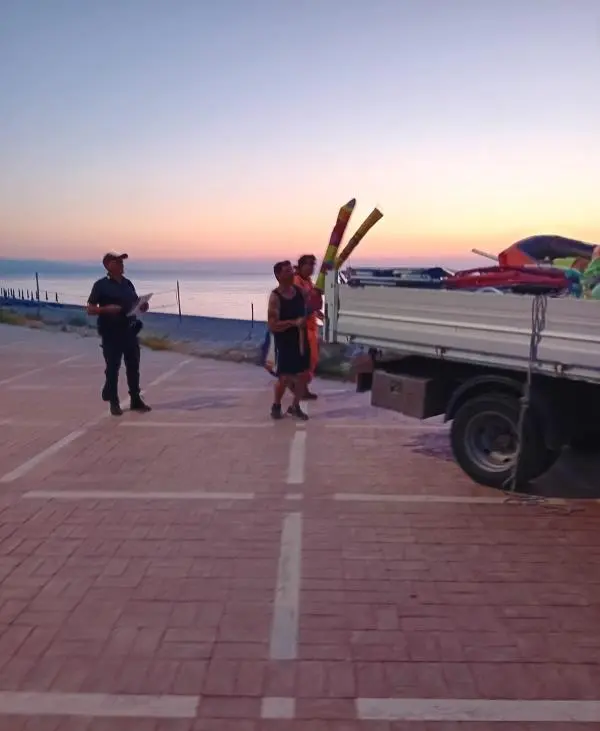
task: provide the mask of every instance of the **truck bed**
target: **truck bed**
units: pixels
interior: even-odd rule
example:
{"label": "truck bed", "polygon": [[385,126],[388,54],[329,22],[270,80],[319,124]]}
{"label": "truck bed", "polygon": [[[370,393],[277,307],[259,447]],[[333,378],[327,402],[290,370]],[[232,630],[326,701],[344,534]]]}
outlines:
{"label": "truck bed", "polygon": [[[330,324],[329,330],[332,340],[347,341],[388,352],[409,353],[450,360],[520,370],[527,369],[532,325],[532,297],[525,295],[493,294],[393,288],[354,288],[330,282],[326,294]],[[567,298],[548,298],[546,325],[539,348],[537,369],[554,376],[600,383],[600,302]]]}

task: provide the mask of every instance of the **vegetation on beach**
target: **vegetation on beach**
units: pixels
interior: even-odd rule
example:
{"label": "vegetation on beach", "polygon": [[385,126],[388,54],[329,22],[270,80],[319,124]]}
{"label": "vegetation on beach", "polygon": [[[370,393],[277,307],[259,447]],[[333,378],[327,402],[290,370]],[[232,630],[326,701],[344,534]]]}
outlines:
{"label": "vegetation on beach", "polygon": [[177,343],[164,336],[149,334],[144,334],[139,337],[140,344],[152,350],[159,351],[173,351],[177,350]]}
{"label": "vegetation on beach", "polygon": [[13,310],[5,308],[0,308],[0,324],[30,327],[39,327],[41,323],[41,318],[35,313],[31,313],[21,314]]}

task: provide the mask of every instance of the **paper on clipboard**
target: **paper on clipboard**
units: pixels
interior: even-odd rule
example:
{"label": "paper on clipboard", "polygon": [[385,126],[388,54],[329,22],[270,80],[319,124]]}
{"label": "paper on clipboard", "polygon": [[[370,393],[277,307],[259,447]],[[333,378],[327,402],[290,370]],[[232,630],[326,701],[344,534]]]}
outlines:
{"label": "paper on clipboard", "polygon": [[137,301],[135,305],[132,309],[128,314],[128,316],[136,316],[142,314],[141,307],[145,304],[149,302],[153,295],[153,293],[148,294],[140,296]]}

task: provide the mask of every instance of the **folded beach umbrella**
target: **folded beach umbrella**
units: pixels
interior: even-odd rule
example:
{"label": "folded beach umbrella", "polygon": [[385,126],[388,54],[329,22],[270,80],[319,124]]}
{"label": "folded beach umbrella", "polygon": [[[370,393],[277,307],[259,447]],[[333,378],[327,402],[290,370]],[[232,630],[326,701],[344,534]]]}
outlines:
{"label": "folded beach umbrella", "polygon": [[356,203],[356,199],[352,199],[340,208],[323,260],[319,274],[314,288],[324,293],[325,285],[325,279],[327,272],[334,269],[336,256]]}

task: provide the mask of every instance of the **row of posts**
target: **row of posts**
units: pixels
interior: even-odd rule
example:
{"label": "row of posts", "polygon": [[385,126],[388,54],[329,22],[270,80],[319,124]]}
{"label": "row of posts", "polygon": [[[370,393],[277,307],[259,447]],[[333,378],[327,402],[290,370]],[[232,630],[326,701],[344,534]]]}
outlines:
{"label": "row of posts", "polygon": [[[0,297],[7,299],[16,299],[24,301],[40,302],[43,299],[47,302],[51,301],[47,291],[44,292],[44,299],[41,295],[39,284],[39,276],[37,271],[35,275],[36,285],[36,290],[7,288],[0,288]],[[177,280],[176,289],[176,296],[179,320],[182,321],[181,297],[179,280]],[[251,302],[251,313],[252,329],[254,326],[254,304]],[[59,303],[58,293],[55,293],[55,302]]]}
{"label": "row of posts", "polygon": [[[39,280],[39,275],[36,271],[35,276],[36,287],[35,291],[27,289],[0,288],[0,296],[9,299],[15,299],[31,301],[39,301],[42,299],[40,291]],[[44,292],[46,302],[50,301],[48,291]],[[59,302],[58,293],[55,293],[55,300],[57,304]]]}
{"label": "row of posts", "polygon": [[[47,290],[42,298],[41,292],[36,292],[22,289],[0,288],[0,296],[7,299],[16,299],[26,301],[39,301],[43,299],[48,303],[50,300]],[[58,293],[55,293],[55,301],[59,303]]]}

